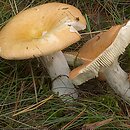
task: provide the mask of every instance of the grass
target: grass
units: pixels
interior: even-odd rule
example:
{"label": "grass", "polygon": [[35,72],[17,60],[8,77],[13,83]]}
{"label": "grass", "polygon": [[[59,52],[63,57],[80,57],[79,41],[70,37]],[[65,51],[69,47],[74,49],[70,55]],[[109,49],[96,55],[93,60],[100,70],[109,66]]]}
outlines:
{"label": "grass", "polygon": [[[30,111],[27,111],[16,116],[12,116],[22,110],[36,103],[48,98],[52,94],[51,89],[51,81],[44,68],[42,68],[41,63],[36,59],[27,60],[19,61],[11,61],[5,60],[1,58],[0,61],[0,129],[4,129],[25,128],[34,128],[54,130],[64,129],[67,130],[81,130],[84,124],[91,126],[93,123],[107,120],[112,118],[112,121],[102,126],[95,128],[98,130],[103,130],[107,129],[114,130],[130,129],[130,107],[117,96],[110,88],[106,82],[101,82],[96,79],[94,79],[78,87],[78,91],[80,95],[79,98],[72,103],[68,103],[66,104],[59,99],[56,95],[45,103],[34,109]],[[73,5],[77,7],[81,10],[85,17],[87,22],[87,28],[82,34],[82,40],[69,48],[73,50],[77,49],[86,41],[91,38],[95,34],[85,34],[91,32],[104,30],[111,27],[111,26],[122,22],[130,18],[130,2],[125,1],[121,0],[109,0],[105,1],[101,0],[61,0],[58,2],[68,3]],[[7,23],[9,19],[15,15],[20,11],[40,4],[50,2],[54,2],[54,0],[47,0],[43,1],[39,0],[0,0],[0,26],[1,28]],[[129,66],[130,50],[128,46],[127,52],[122,56],[123,61],[121,62],[123,67],[128,72],[130,68]]]}

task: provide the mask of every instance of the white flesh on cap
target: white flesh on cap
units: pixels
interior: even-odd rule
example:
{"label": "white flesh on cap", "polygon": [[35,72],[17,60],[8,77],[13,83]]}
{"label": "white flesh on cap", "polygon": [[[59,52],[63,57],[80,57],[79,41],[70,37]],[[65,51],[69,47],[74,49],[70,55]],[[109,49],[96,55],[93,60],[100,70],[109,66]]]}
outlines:
{"label": "white flesh on cap", "polygon": [[65,58],[62,52],[61,51],[57,52],[53,54],[43,57],[41,57],[41,60],[45,62],[43,63],[46,67],[49,74],[52,80],[52,91],[57,94],[59,95],[57,96],[61,96],[62,100],[65,101],[72,101],[72,99],[76,99],[78,96],[77,91],[72,83],[68,77],[70,70]]}
{"label": "white flesh on cap", "polygon": [[75,32],[79,34],[78,31],[83,30],[86,28],[86,25],[84,25],[77,21],[72,21],[68,20],[64,23],[69,26],[70,26],[70,32]]}

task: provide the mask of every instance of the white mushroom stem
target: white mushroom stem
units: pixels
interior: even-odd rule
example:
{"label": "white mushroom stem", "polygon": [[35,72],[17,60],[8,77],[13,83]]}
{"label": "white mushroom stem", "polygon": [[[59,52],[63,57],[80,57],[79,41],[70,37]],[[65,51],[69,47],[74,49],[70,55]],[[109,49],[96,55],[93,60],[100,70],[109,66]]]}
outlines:
{"label": "white mushroom stem", "polygon": [[74,86],[68,77],[68,75],[70,71],[69,67],[65,58],[62,52],[60,51],[58,52],[57,52],[53,54],[43,57],[41,57],[41,60],[44,61],[44,65],[45,65],[49,75],[50,75],[52,82],[52,91],[57,94],[59,95],[57,96],[62,96],[62,98],[64,101],[69,100],[69,101],[73,99],[74,98],[75,100],[78,96],[77,92]]}
{"label": "white mushroom stem", "polygon": [[119,95],[126,101],[130,103],[130,83],[128,79],[128,75],[120,66],[118,62],[118,60],[115,60],[113,64],[106,69],[105,67],[105,70],[103,72],[105,76],[107,81],[111,87],[113,89],[114,89],[115,92]]}
{"label": "white mushroom stem", "polygon": [[[81,58],[77,57],[77,55],[72,53],[68,53],[70,52],[66,53],[68,52],[64,52],[64,55],[66,59],[68,64],[70,65],[68,66],[77,66],[75,67],[82,65],[83,64],[83,60]],[[78,54],[78,52],[76,53]]]}

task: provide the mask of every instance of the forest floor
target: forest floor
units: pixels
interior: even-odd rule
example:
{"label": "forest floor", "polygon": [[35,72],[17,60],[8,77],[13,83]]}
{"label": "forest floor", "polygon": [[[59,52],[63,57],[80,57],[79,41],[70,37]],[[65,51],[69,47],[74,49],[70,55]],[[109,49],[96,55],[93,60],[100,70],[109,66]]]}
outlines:
{"label": "forest floor", "polygon": [[[117,95],[114,92],[110,87],[105,81],[100,81],[96,79],[91,80],[81,85],[77,88],[79,95],[78,99],[74,100],[74,102],[68,103],[64,103],[60,98],[55,95],[53,97],[49,98],[52,94],[51,87],[51,80],[48,75],[46,71],[42,66],[38,59],[33,59],[17,61],[11,61],[0,58],[0,129],[6,129],[13,130],[16,128],[20,130],[20,128],[28,129],[55,130],[90,130],[94,129],[101,130],[124,130],[122,129],[130,130],[130,106],[126,103]],[[87,28],[82,33],[82,37],[81,41],[70,47],[69,46],[69,50],[74,50],[80,47],[88,40],[93,36],[98,33],[95,31],[101,31],[109,28],[114,25],[122,23],[130,18],[130,4],[129,0],[63,0],[58,0],[60,1],[50,0],[0,0],[0,29],[7,23],[10,18],[14,16],[19,12],[25,9],[38,5],[51,2],[59,2],[71,4],[80,9],[86,19],[87,23]],[[128,47],[125,52],[120,58],[120,63],[123,68],[126,72],[130,72],[130,47]],[[41,102],[39,101],[43,101],[40,105],[32,108],[33,109],[28,109],[28,107],[35,104]],[[17,113],[21,111],[23,113]],[[90,32],[95,32],[93,34]]]}

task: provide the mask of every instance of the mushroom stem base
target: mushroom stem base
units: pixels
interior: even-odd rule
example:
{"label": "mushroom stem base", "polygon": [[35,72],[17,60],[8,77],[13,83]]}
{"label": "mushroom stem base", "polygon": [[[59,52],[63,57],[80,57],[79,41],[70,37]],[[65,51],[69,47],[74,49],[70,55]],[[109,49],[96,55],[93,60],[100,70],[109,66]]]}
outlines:
{"label": "mushroom stem base", "polygon": [[104,74],[106,78],[107,82],[108,82],[112,89],[114,89],[115,93],[116,93],[123,98],[123,99],[129,103],[130,103],[130,83],[128,79],[128,75],[120,66],[118,62],[118,60],[115,60],[113,64],[111,66],[104,70]]}
{"label": "mushroom stem base", "polygon": [[52,82],[52,91],[57,94],[59,95],[57,96],[61,96],[62,100],[66,101],[67,100],[71,101],[69,100],[76,99],[78,96],[77,91],[76,89],[68,77],[70,70],[66,60],[62,52],[61,51],[57,52],[48,56],[46,56],[40,59],[43,61],[44,61],[44,65],[46,66],[49,76],[50,75]]}

